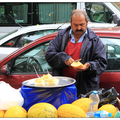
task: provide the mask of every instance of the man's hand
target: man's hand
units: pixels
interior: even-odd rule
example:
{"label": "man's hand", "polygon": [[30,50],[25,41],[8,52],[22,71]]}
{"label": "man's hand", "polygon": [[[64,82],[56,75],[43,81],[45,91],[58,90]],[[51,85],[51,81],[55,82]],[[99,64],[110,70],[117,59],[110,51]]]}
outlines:
{"label": "man's hand", "polygon": [[89,63],[85,63],[84,66],[85,67],[79,68],[73,68],[77,71],[84,71],[89,69],[90,64]]}
{"label": "man's hand", "polygon": [[65,60],[65,64],[68,66],[70,66],[74,61],[74,59],[70,57],[66,62]]}

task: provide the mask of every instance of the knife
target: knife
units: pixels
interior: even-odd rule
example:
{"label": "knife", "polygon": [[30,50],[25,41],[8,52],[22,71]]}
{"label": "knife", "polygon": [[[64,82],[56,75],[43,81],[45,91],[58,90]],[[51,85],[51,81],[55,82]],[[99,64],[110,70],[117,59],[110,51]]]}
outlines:
{"label": "knife", "polygon": [[81,59],[78,59],[73,62],[76,62],[81,61]]}

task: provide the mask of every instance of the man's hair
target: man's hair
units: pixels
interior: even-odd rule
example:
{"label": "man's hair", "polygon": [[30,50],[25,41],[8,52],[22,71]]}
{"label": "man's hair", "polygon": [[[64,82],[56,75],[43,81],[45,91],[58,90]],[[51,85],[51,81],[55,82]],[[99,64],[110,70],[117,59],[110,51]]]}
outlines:
{"label": "man's hair", "polygon": [[75,13],[77,16],[81,16],[82,14],[86,17],[85,18],[86,23],[87,21],[88,17],[87,19],[87,14],[84,10],[80,9],[76,9],[72,11],[71,14],[70,18],[72,22],[72,17]]}

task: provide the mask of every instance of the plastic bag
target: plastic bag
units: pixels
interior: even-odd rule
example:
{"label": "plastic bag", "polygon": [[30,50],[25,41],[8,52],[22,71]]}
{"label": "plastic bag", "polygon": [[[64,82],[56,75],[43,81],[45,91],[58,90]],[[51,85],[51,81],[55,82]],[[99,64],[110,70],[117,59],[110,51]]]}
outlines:
{"label": "plastic bag", "polygon": [[19,90],[17,89],[12,88],[10,85],[2,81],[0,81],[0,110],[6,110],[15,105],[17,105],[22,106],[24,102],[24,100]]}
{"label": "plastic bag", "polygon": [[[118,95],[119,97],[119,93],[117,93],[116,89],[113,87],[112,87],[108,89],[100,88],[98,91],[97,89],[100,100],[98,107],[98,108],[105,104],[108,104],[117,105],[118,102],[117,97]],[[93,92],[91,91],[85,94],[86,95],[81,94],[80,93],[79,98],[89,97],[89,95]]]}

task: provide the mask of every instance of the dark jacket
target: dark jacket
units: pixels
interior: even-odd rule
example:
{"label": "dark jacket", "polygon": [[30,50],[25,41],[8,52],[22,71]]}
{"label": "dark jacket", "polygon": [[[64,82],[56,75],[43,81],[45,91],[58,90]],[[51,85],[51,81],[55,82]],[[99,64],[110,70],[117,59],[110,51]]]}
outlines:
{"label": "dark jacket", "polygon": [[[98,36],[89,28],[87,28],[87,33],[88,35],[84,38],[80,54],[81,61],[84,65],[87,62],[91,63],[90,64],[90,69],[82,72],[77,72],[76,81],[75,86],[76,84],[77,90],[77,94],[85,94],[90,91],[93,90],[98,90],[99,88],[99,77],[106,68],[107,66],[107,61],[106,56],[105,49],[104,45]],[[52,75],[55,76],[62,76],[62,72],[64,67],[69,67],[63,62],[70,58],[70,56],[64,52],[68,42],[69,38],[69,32],[71,28],[70,25],[69,27],[63,30],[60,30],[57,36],[51,41],[45,56],[46,60],[53,69]]]}

